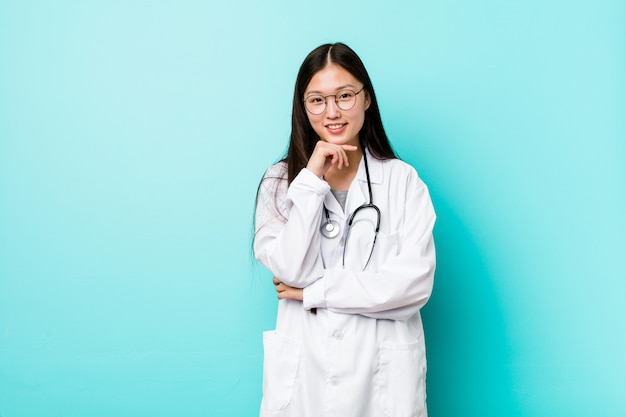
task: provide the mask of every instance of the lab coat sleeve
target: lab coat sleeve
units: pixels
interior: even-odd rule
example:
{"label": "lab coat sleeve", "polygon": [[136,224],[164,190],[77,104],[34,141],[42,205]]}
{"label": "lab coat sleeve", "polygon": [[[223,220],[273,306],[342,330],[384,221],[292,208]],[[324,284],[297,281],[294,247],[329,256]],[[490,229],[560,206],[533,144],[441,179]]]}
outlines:
{"label": "lab coat sleeve", "polygon": [[406,182],[405,217],[401,233],[400,248],[398,253],[385,259],[378,267],[376,272],[366,271],[362,272],[336,268],[326,270],[323,277],[304,289],[304,309],[327,308],[332,311],[349,314],[359,314],[370,317],[382,319],[405,320],[417,313],[427,303],[432,291],[436,261],[434,241],[432,233],[436,217],[426,185],[419,178],[413,170]]}
{"label": "lab coat sleeve", "polygon": [[288,187],[284,165],[278,164],[268,170],[260,186],[255,215],[254,255],[256,259],[284,283],[295,288],[303,288],[322,277],[324,272],[320,251],[320,238],[318,230],[321,220],[323,199],[330,189],[329,185],[307,169],[303,169]]}

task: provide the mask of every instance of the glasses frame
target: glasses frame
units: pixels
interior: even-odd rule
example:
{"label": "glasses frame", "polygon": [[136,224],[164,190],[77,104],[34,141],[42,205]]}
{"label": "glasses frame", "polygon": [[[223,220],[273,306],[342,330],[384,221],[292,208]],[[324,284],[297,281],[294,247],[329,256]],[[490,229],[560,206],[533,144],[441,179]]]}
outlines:
{"label": "glasses frame", "polygon": [[[358,92],[355,92],[351,89],[343,89],[335,94],[328,95],[324,96],[320,94],[310,94],[304,97],[302,101],[306,111],[314,115],[321,115],[326,111],[327,107],[327,99],[330,97],[334,97],[334,100],[337,106],[340,110],[347,111],[351,110],[356,104],[356,99],[359,94],[364,91],[365,87],[364,85]],[[307,106],[306,102],[307,98],[312,96],[318,96],[324,98],[324,106],[322,110],[318,113],[311,111]],[[353,104],[349,108],[345,109],[340,106],[337,96],[341,93],[347,91],[354,93],[355,99]]]}

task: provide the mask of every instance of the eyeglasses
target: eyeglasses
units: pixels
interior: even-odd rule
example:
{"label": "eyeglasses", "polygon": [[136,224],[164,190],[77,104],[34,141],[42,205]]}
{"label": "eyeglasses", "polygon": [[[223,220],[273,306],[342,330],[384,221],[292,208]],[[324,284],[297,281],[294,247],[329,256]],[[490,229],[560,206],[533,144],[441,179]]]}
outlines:
{"label": "eyeglasses", "polygon": [[304,104],[307,111],[314,115],[321,115],[326,109],[328,97],[334,97],[335,102],[339,109],[346,111],[352,109],[356,103],[356,96],[364,90],[364,87],[357,92],[348,89],[340,91],[333,95],[324,96],[319,94],[313,94],[308,96],[303,99]]}

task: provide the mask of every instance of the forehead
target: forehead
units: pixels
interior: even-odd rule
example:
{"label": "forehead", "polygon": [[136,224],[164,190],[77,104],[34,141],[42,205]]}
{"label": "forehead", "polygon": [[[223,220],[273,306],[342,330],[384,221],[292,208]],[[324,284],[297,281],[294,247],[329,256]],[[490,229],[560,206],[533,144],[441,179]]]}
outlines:
{"label": "forehead", "polygon": [[318,72],[313,76],[306,89],[304,94],[317,93],[331,93],[347,87],[353,89],[358,87],[361,83],[349,72],[345,69],[335,64],[331,63]]}

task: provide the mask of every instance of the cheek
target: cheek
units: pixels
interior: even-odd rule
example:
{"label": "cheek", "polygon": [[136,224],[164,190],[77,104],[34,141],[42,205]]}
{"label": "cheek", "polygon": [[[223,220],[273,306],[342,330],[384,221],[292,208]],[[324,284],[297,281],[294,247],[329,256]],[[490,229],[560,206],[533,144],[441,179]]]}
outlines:
{"label": "cheek", "polygon": [[310,124],[316,133],[320,134],[320,130],[322,127],[320,123],[320,121],[324,118],[319,116],[307,114],[307,116]]}
{"label": "cheek", "polygon": [[353,119],[353,124],[358,127],[359,132],[364,124],[365,116],[364,112],[359,112],[359,114],[355,115]]}
{"label": "cheek", "polygon": [[314,125],[324,118],[323,117],[324,114],[323,112],[321,115],[314,115],[308,112],[306,112],[307,117],[311,125]]}

